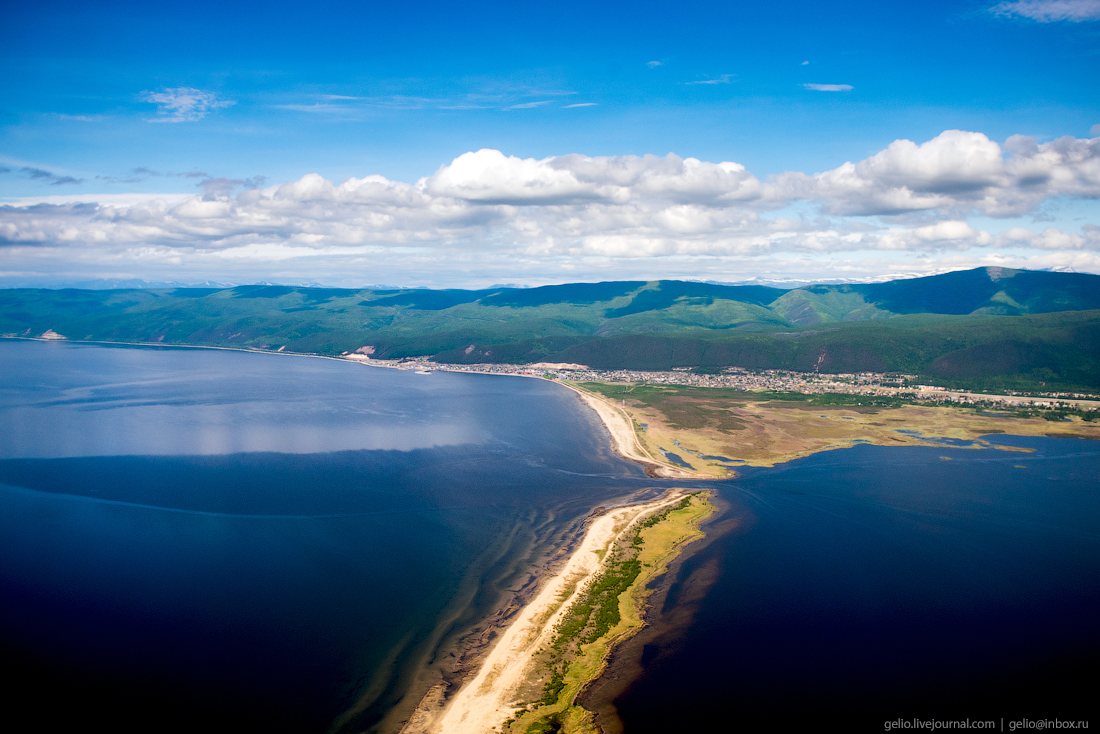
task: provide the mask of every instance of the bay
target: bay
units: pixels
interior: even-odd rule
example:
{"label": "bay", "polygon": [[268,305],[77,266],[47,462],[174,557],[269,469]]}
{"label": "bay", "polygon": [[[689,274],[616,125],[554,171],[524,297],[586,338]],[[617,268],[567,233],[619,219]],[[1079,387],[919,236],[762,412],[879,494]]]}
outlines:
{"label": "bay", "polygon": [[611,455],[602,427],[569,390],[538,380],[444,373],[418,374],[339,361],[212,350],[128,348],[7,341],[0,343],[0,631],[8,665],[23,672],[15,700],[28,709],[131,728],[190,729],[217,720],[219,727],[279,731],[325,731],[341,712],[354,708],[347,730],[390,730],[428,688],[455,667],[462,637],[478,628],[566,546],[595,506],[622,500],[653,485],[638,468]]}

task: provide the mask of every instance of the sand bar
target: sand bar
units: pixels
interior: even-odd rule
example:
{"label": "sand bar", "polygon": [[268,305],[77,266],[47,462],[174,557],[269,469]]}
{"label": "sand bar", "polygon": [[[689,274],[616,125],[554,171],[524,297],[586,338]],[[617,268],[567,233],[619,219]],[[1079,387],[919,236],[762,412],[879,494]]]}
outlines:
{"label": "sand bar", "polygon": [[509,719],[521,703],[517,699],[521,687],[532,673],[534,653],[549,642],[558,621],[583,590],[585,585],[602,566],[602,560],[616,540],[643,516],[673,505],[682,499],[681,493],[677,492],[652,502],[615,508],[593,521],[580,545],[557,575],[551,578],[508,628],[486,658],[475,677],[466,683],[437,718],[425,726],[423,720],[413,729],[407,726],[405,732],[420,731],[442,734],[482,734],[501,730],[502,724]]}
{"label": "sand bar", "polygon": [[632,417],[612,401],[564,382],[558,382],[579,395],[585,403],[595,411],[611,435],[614,450],[622,457],[643,464],[650,475],[659,477],[681,479],[688,478],[714,478],[672,466],[665,461],[655,457],[641,445],[637,438]]}

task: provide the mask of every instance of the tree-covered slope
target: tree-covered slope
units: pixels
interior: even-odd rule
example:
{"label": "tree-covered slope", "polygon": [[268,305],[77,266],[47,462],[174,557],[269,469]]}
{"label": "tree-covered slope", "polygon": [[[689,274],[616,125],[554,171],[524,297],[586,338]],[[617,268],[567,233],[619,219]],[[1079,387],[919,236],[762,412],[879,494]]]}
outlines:
{"label": "tree-covered slope", "polygon": [[430,356],[447,363],[565,361],[607,368],[663,369],[685,366],[730,366],[843,372],[861,370],[908,372],[955,385],[1100,387],[1100,275],[982,269],[876,284],[810,286],[794,290],[675,281],[581,283],[527,289],[439,290],[368,290],[245,285],[238,288],[98,291],[27,289],[0,290],[0,334],[36,337],[48,331],[76,340],[205,345],[334,354],[370,347],[375,358]]}
{"label": "tree-covered slope", "polygon": [[795,324],[808,325],[838,321],[864,320],[921,313],[964,315],[984,313],[1003,315],[1015,315],[1100,309],[1100,276],[1089,274],[1028,271],[989,267],[925,277],[870,284],[836,285],[816,285],[790,292],[772,306]]}

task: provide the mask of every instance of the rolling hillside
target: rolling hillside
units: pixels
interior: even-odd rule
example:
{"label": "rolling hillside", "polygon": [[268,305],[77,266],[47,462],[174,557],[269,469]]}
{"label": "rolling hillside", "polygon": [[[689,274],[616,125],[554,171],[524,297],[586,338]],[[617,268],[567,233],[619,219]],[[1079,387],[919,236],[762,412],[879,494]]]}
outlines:
{"label": "rolling hillside", "polygon": [[1100,275],[983,268],[928,277],[871,284],[817,285],[794,289],[674,281],[581,283],[529,288],[498,288],[479,290],[367,290],[245,285],[231,289],[101,290],[0,289],[0,332],[8,336],[38,336],[50,330],[70,340],[203,345],[333,354],[371,347],[375,358],[426,356],[452,363],[566,361],[606,368],[665,369],[684,366],[774,368],[836,372],[863,370],[909,372],[943,383],[990,388],[1100,388]]}

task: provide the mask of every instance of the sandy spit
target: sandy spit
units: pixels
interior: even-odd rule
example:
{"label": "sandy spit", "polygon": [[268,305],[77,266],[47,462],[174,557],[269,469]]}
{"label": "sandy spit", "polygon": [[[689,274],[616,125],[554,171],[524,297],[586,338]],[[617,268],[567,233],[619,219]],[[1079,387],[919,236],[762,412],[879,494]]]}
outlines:
{"label": "sandy spit", "polygon": [[534,675],[532,656],[544,645],[549,643],[555,626],[583,590],[586,584],[602,566],[602,560],[615,541],[644,515],[672,505],[681,500],[683,493],[675,492],[656,501],[616,508],[597,518],[591,525],[580,545],[557,575],[552,578],[506,630],[484,661],[475,677],[468,681],[440,713],[434,715],[420,708],[403,730],[403,734],[484,734],[501,730],[502,725],[519,707],[518,692],[528,676]]}
{"label": "sandy spit", "polygon": [[648,474],[656,477],[680,479],[698,478],[713,479],[713,477],[701,477],[695,473],[672,466],[667,463],[652,456],[639,442],[630,416],[611,401],[602,397],[574,387],[563,382],[561,384],[577,393],[585,403],[595,411],[611,435],[614,451],[624,458],[638,462],[644,465]]}

